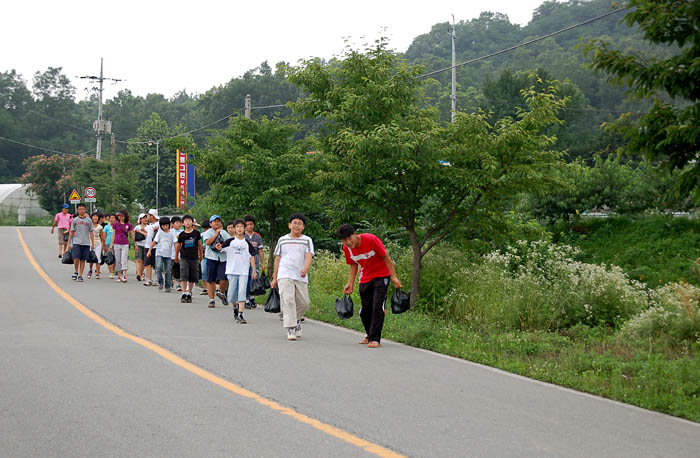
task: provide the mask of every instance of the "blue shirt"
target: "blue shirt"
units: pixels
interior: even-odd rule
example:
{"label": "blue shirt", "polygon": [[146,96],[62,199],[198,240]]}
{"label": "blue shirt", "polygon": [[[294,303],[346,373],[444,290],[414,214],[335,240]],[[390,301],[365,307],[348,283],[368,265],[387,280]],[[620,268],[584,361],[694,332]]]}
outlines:
{"label": "blue shirt", "polygon": [[112,224],[108,224],[104,227],[103,231],[106,235],[106,239],[105,242],[107,246],[111,245],[112,240],[114,233],[114,231],[111,225]]}

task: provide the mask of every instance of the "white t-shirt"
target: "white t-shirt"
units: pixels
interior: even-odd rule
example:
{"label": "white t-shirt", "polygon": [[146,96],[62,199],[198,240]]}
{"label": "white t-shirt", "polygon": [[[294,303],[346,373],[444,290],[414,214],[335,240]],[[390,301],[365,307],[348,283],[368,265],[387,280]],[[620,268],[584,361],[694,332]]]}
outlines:
{"label": "white t-shirt", "polygon": [[277,276],[277,280],[286,278],[308,283],[308,272],[305,277],[301,277],[301,271],[305,265],[305,255],[308,253],[314,255],[314,250],[313,243],[311,238],[303,234],[298,238],[294,238],[288,234],[283,236],[278,241],[274,253],[275,256],[280,256],[280,261]]}
{"label": "white t-shirt", "polygon": [[226,275],[248,275],[251,265],[250,260],[252,256],[250,252],[251,248],[250,244],[245,239],[240,239],[233,237],[229,245],[223,248],[222,250],[226,255]]}
{"label": "white t-shirt", "polygon": [[174,246],[174,239],[172,231],[165,232],[164,230],[159,230],[156,235],[154,240],[156,241],[156,255],[164,257],[170,257]]}
{"label": "white t-shirt", "polygon": [[[147,247],[147,242],[145,238],[144,240],[138,241],[136,243],[137,246],[146,247]],[[138,232],[142,230],[147,230],[146,227],[139,225],[138,225],[134,228],[135,232]]]}
{"label": "white t-shirt", "polygon": [[[171,227],[170,231],[173,235],[174,236],[174,240],[176,243],[179,235],[179,234],[183,232],[185,230],[183,229],[172,229]],[[175,246],[173,243],[172,253],[171,258],[174,259],[175,259]]]}
{"label": "white t-shirt", "polygon": [[149,249],[154,238],[154,236],[155,230],[159,228],[159,223],[157,222],[153,222],[155,223],[147,224],[146,229],[147,233],[145,241],[145,246]]}

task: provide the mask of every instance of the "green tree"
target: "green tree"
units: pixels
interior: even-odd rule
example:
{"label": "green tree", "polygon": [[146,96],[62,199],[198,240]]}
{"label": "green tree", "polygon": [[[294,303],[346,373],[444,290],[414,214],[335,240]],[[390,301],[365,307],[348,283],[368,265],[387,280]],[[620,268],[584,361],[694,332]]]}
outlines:
{"label": "green tree", "polygon": [[[697,159],[699,150],[700,120],[700,86],[697,82],[700,78],[700,32],[700,5],[697,1],[675,0],[629,0],[630,11],[623,20],[629,27],[638,26],[647,42],[678,48],[678,53],[671,57],[642,57],[614,50],[608,42],[594,41],[587,45],[587,53],[592,56],[592,68],[609,74],[612,81],[619,84],[624,83],[630,87],[630,94],[638,98],[654,97],[654,103],[649,112],[636,119],[631,116],[623,115],[615,127],[624,133],[627,143],[623,149],[630,154],[642,154],[651,161],[658,161],[669,170],[682,170],[678,183],[681,194],[691,193],[696,200],[700,200],[700,163]],[[682,103],[674,105],[663,99],[664,93]]]}
{"label": "green tree", "polygon": [[462,227],[488,224],[488,220],[502,218],[498,210],[504,199],[524,190],[542,190],[551,183],[551,172],[559,156],[549,148],[556,139],[539,133],[546,127],[558,121],[555,114],[565,103],[554,96],[554,88],[548,87],[542,92],[526,91],[525,98],[528,110],[517,110],[517,121],[507,117],[491,126],[485,114],[460,114],[454,124],[442,125],[435,110],[420,108],[418,102],[423,81],[416,79],[422,69],[407,64],[387,49],[386,40],[381,40],[363,52],[351,50],[336,65],[324,65],[318,60],[306,62],[289,78],[310,95],[292,105],[294,109],[306,118],[321,117],[328,122],[322,139],[323,153],[328,155],[329,167],[322,175],[328,200],[362,211],[366,219],[405,229],[408,234],[413,252],[411,283],[411,306],[418,302],[422,259],[434,246]]}
{"label": "green tree", "polygon": [[[309,154],[309,141],[295,141],[294,137],[300,126],[279,120],[263,117],[258,120],[237,117],[230,120],[228,128],[221,132],[212,139],[208,148],[197,153],[196,163],[199,171],[209,182],[211,187],[210,194],[219,212],[227,217],[239,217],[247,213],[253,214],[263,226],[267,225],[268,247],[273,253],[278,236],[287,231],[287,218],[292,213],[311,209],[311,200],[314,190],[312,178],[316,158]],[[268,256],[268,265],[271,270],[273,263],[273,256]]]}
{"label": "green tree", "polygon": [[73,168],[77,166],[80,160],[79,156],[65,155],[54,155],[48,156],[41,154],[26,158],[24,162],[26,171],[20,179],[21,182],[30,184],[30,190],[37,194],[42,208],[49,212],[57,212],[62,203],[67,203],[67,197],[71,190],[72,184],[68,178],[68,174]]}

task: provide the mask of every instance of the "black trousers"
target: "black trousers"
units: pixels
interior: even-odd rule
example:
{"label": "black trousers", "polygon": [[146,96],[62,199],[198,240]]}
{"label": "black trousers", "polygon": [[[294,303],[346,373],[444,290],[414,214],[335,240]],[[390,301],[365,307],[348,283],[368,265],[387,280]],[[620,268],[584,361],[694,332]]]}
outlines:
{"label": "black trousers", "polygon": [[368,337],[368,341],[373,341],[380,342],[385,316],[385,306],[388,286],[390,277],[379,277],[371,280],[365,283],[361,283],[359,289],[362,306],[360,312],[360,316]]}

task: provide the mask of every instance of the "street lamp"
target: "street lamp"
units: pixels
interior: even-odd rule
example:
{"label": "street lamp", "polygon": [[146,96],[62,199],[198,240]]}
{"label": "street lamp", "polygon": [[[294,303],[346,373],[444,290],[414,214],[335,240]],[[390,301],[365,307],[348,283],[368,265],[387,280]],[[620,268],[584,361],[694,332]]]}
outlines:
{"label": "street lamp", "polygon": [[156,168],[156,179],[155,200],[155,206],[157,211],[159,211],[159,145],[161,140],[154,141],[149,139],[148,144],[149,148],[154,142],[156,145],[156,153],[157,157]]}

